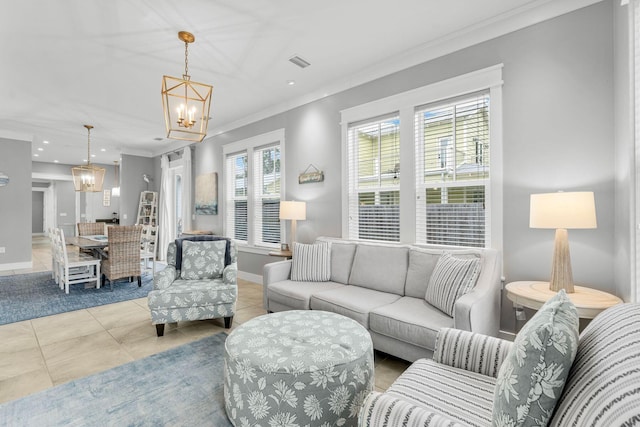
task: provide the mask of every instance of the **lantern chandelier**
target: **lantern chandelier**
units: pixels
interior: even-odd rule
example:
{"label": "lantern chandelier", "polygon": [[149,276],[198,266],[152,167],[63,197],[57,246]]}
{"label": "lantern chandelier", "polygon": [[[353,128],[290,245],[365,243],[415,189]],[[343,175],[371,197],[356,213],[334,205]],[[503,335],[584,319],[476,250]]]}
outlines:
{"label": "lantern chandelier", "polygon": [[86,192],[101,192],[102,190],[105,173],[105,169],[91,164],[90,159],[91,159],[90,146],[90,133],[93,126],[91,125],[84,125],[88,132],[88,140],[87,144],[88,148],[87,153],[87,164],[73,167],[72,172],[75,191]]}
{"label": "lantern chandelier", "polygon": [[182,78],[163,76],[162,89],[163,107],[167,134],[168,138],[191,141],[201,142],[206,135],[209,117],[211,98],[213,86],[192,81],[188,71],[188,45],[196,40],[194,35],[185,31],[178,32],[178,38],[185,43],[185,69]]}

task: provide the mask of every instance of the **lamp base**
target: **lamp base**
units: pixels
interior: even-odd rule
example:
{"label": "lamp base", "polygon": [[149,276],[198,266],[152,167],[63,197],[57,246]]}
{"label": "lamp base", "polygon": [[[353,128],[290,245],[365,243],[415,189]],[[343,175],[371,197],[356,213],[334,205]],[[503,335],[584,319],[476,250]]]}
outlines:
{"label": "lamp base", "polygon": [[566,229],[556,229],[555,236],[554,252],[552,266],[550,285],[549,289],[552,291],[557,292],[564,288],[566,293],[574,293],[574,288],[568,238],[568,233]]}

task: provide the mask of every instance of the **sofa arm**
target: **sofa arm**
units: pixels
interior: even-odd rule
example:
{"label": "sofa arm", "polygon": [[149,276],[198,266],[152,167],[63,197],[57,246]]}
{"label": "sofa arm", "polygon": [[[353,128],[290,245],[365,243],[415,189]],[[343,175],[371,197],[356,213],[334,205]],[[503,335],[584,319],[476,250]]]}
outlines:
{"label": "sofa arm", "polygon": [[450,328],[441,328],[438,334],[433,358],[435,362],[489,376],[497,377],[501,365],[512,346],[511,342],[498,338]]}
{"label": "sofa arm", "polygon": [[167,265],[165,269],[156,272],[153,279],[153,286],[154,290],[159,290],[168,288],[178,277],[178,272],[175,267],[171,265]]}
{"label": "sofa arm", "polygon": [[287,280],[289,279],[292,265],[292,260],[284,260],[286,261],[281,261],[265,264],[263,268],[263,305],[266,310],[268,310],[267,294],[268,286],[269,284]]}
{"label": "sofa arm", "polygon": [[501,275],[501,263],[498,251],[487,249],[483,252],[481,273],[473,290],[459,298],[454,305],[454,328],[492,336],[496,336],[499,330],[500,321]]}
{"label": "sofa arm", "polygon": [[430,411],[426,408],[417,406],[401,399],[385,393],[381,393],[373,391],[365,398],[359,414],[358,427],[393,427],[402,425],[428,427],[462,427],[462,425],[443,416]]}

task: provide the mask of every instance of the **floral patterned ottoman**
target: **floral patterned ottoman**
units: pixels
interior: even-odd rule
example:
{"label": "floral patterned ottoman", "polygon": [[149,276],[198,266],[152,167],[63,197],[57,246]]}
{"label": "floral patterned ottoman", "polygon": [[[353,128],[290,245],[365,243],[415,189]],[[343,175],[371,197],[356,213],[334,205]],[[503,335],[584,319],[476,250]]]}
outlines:
{"label": "floral patterned ottoman", "polygon": [[264,427],[273,426],[303,427],[356,426],[359,410],[365,397],[373,388],[373,374],[374,366],[372,341],[366,329],[352,319],[331,312],[302,310],[278,312],[257,317],[238,327],[230,334],[225,343],[224,392],[226,414],[236,427],[260,426]]}

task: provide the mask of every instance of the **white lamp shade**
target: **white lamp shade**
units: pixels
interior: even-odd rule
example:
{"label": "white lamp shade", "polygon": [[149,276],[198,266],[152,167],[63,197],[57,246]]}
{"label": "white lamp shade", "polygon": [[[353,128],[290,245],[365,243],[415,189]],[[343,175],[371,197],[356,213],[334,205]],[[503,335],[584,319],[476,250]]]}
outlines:
{"label": "white lamp shade", "polygon": [[306,220],[306,203],[299,201],[280,201],[279,218],[282,220]]}
{"label": "white lamp shade", "polygon": [[557,192],[555,193],[532,194],[530,197],[530,228],[563,229],[584,229],[597,228],[594,194],[593,192]]}

